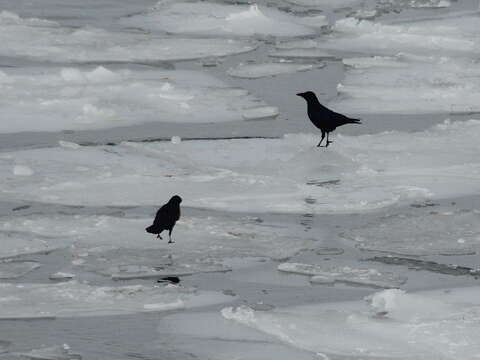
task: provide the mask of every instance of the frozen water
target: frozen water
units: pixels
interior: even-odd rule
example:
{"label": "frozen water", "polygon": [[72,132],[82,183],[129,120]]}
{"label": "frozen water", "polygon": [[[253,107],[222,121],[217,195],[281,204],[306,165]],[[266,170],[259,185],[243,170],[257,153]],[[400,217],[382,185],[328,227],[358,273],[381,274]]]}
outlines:
{"label": "frozen water", "polygon": [[58,234],[50,236],[44,236],[34,232],[24,231],[21,226],[15,226],[15,230],[12,231],[7,220],[0,225],[0,241],[2,245],[0,248],[0,258],[9,258],[24,254],[43,253],[52,251],[59,248],[67,246],[68,244],[62,236],[58,236]]}
{"label": "frozen water", "polygon": [[317,284],[331,284],[338,282],[354,285],[367,286],[383,288],[395,288],[405,283],[407,279],[403,277],[397,276],[390,272],[381,272],[372,268],[353,268],[346,266],[334,266],[316,265],[296,263],[283,263],[278,266],[278,270],[283,272],[299,274],[311,276],[310,281]]}
{"label": "frozen water", "polygon": [[170,285],[164,286],[137,285],[113,287],[105,286],[95,286],[75,281],[54,284],[18,284],[0,283],[0,301],[2,305],[0,309],[0,318],[4,319],[25,318],[42,318],[61,317],[94,316],[134,313],[138,312],[174,310],[220,303],[231,300],[232,298],[218,293],[202,291]]}
{"label": "frozen water", "polygon": [[269,312],[255,311],[247,307],[229,308],[221,310],[224,317],[271,335],[283,342],[298,348],[328,356],[339,356],[363,359],[379,358],[384,359],[410,359],[419,358],[428,360],[449,359],[476,359],[480,349],[480,342],[477,334],[479,329],[480,287],[461,289],[441,290],[411,294],[398,290],[386,290],[375,294],[367,300],[369,305],[361,301],[341,302],[280,309]]}
{"label": "frozen water", "polygon": [[178,34],[185,34],[221,36],[250,36],[254,35],[290,37],[295,36],[310,35],[315,33],[314,27],[324,25],[325,19],[317,19],[316,23],[307,18],[305,22],[303,18],[284,13],[272,8],[260,7],[256,4],[246,6],[242,5],[229,5],[205,2],[186,2],[160,1],[155,7],[146,12],[123,19],[122,23],[130,26]]}
{"label": "frozen water", "polygon": [[401,54],[394,57],[377,57],[344,59],[344,63],[347,67],[346,78],[337,88],[339,96],[331,105],[353,113],[437,113],[476,112],[480,111],[480,107],[477,101],[480,95],[480,87],[477,80],[480,76],[480,67],[475,61],[446,58],[424,57]]}
{"label": "frozen water", "polygon": [[287,62],[279,62],[277,63],[247,64],[240,64],[234,68],[229,69],[227,72],[230,76],[234,77],[251,79],[255,79],[259,78],[279,75],[301,71],[306,71],[322,67],[325,65],[323,64],[306,64]]}
{"label": "frozen water", "polygon": [[59,281],[67,281],[73,279],[75,276],[75,274],[63,272],[58,272],[51,274],[49,277],[50,280]]}
{"label": "frozen water", "polygon": [[[187,206],[191,206],[242,211],[304,213],[337,212],[356,212],[376,209],[395,204],[425,199],[446,198],[471,194],[480,191],[480,170],[477,141],[480,130],[480,120],[461,122],[446,122],[425,131],[414,133],[390,132],[352,137],[337,135],[334,146],[327,149],[315,148],[319,135],[288,135],[281,139],[248,139],[209,141],[184,141],[179,144],[165,143],[123,143],[114,147],[82,147],[76,150],[61,147],[7,152],[0,154],[0,174],[3,178],[2,197],[7,200],[25,200],[80,205],[157,205],[175,193],[181,194]],[[29,166],[35,174],[28,177],[11,176],[11,169],[18,163]],[[326,182],[333,184],[329,186],[311,185]]]}
{"label": "frozen water", "polygon": [[[240,120],[247,118],[263,118],[265,110],[273,116],[278,114],[278,109],[266,106],[261,100],[238,88],[233,88],[212,76],[196,71],[113,70],[101,66],[90,69],[70,68],[48,70],[42,69],[33,70],[15,69],[0,71],[4,78],[8,79],[2,87],[2,98],[0,102],[4,115],[16,120],[0,123],[0,133],[11,133],[25,131],[51,131],[106,128],[123,126],[148,122],[170,122],[207,123]],[[11,169],[16,176],[33,176],[33,170],[24,164],[18,164]],[[65,148],[77,149],[78,145],[63,141],[59,144]]]}
{"label": "frozen water", "polygon": [[324,9],[335,9],[348,8],[353,6],[362,2],[362,0],[286,0],[287,2],[292,4],[297,5],[311,9],[313,8]]}
{"label": "frozen water", "polygon": [[337,58],[330,53],[321,49],[311,48],[292,48],[290,49],[278,49],[274,51],[269,54],[270,57],[285,59],[304,59],[312,61],[325,60],[332,60]]}
{"label": "frozen water", "polygon": [[7,261],[3,260],[5,261],[0,261],[0,279],[13,279],[21,277],[36,269],[41,266],[37,262],[27,261]]}
{"label": "frozen water", "polygon": [[22,358],[40,360],[79,360],[83,358],[79,355],[71,351],[70,347],[66,344],[65,344],[60,346],[60,345],[56,346],[39,348],[40,349],[34,349],[28,352],[20,353],[19,354]]}
{"label": "frozen water", "polygon": [[480,215],[478,211],[463,211],[441,212],[432,211],[432,212],[393,215],[384,217],[362,227],[352,229],[343,235],[356,241],[356,246],[363,250],[379,251],[405,255],[427,255],[431,254],[448,255],[466,255],[478,252],[480,248]]}
{"label": "frozen water", "polygon": [[[128,32],[112,32],[105,30],[91,27],[71,28],[64,27],[55,22],[39,19],[24,19],[11,12],[4,11],[0,13],[0,40],[2,44],[0,55],[11,57],[20,57],[57,63],[62,62],[144,62],[177,61],[216,56],[223,56],[250,51],[255,48],[255,44],[247,41],[220,39],[215,40],[163,37],[147,34]],[[3,78],[0,74],[0,84]]]}

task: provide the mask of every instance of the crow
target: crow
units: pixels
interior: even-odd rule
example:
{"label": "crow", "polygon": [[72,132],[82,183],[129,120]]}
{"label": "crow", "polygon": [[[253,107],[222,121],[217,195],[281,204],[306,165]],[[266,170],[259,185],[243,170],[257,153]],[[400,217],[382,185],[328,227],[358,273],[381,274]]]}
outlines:
{"label": "crow", "polygon": [[171,239],[171,234],[176,222],[180,217],[180,204],[182,201],[181,196],[175,195],[164,205],[157,211],[153,224],[145,229],[149,233],[153,234],[157,234],[157,238],[163,239],[159,234],[164,230],[169,230],[169,243],[174,243]]}
{"label": "crow", "polygon": [[353,119],[333,111],[320,104],[314,92],[311,91],[295,94],[303,98],[307,101],[307,109],[308,117],[315,126],[320,129],[322,133],[322,137],[317,146],[320,147],[322,142],[325,137],[325,133],[327,135],[326,148],[333,141],[329,141],[329,133],[335,130],[339,126],[347,124],[361,124],[360,119]]}

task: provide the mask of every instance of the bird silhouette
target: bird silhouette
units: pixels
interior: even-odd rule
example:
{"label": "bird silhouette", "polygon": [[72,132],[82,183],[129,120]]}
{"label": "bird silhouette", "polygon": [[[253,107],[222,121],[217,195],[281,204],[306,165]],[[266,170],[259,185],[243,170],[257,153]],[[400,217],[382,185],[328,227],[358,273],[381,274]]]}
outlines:
{"label": "bird silhouette", "polygon": [[163,239],[160,234],[164,229],[169,231],[169,243],[173,243],[171,236],[172,231],[177,221],[180,217],[180,204],[182,201],[181,196],[175,195],[164,205],[157,211],[153,224],[145,229],[148,233],[157,234],[157,238]]}
{"label": "bird silhouette", "polygon": [[338,127],[347,124],[361,124],[360,119],[354,119],[335,112],[322,105],[318,100],[314,92],[311,91],[295,94],[305,99],[307,103],[307,113],[309,118],[314,125],[322,131],[322,137],[317,146],[320,147],[322,142],[324,139],[326,133],[327,139],[325,147],[327,147],[333,142],[329,140],[329,133],[333,131]]}

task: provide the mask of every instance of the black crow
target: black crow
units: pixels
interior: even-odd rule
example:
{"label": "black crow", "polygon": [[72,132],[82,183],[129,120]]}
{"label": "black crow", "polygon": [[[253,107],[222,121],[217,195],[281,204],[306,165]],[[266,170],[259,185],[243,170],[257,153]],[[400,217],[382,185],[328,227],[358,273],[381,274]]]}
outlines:
{"label": "black crow", "polygon": [[296,94],[296,95],[304,98],[307,102],[307,109],[308,117],[315,126],[321,130],[322,134],[321,141],[316,145],[320,147],[326,133],[327,139],[325,147],[327,147],[333,141],[329,141],[329,133],[335,130],[339,126],[347,124],[361,124],[360,119],[353,119],[333,111],[320,104],[315,94],[311,91]]}
{"label": "black crow", "polygon": [[181,196],[175,195],[170,199],[168,203],[162,206],[157,212],[154,221],[152,225],[146,228],[147,233],[157,234],[157,238],[163,239],[159,234],[164,230],[169,230],[169,242],[167,243],[172,243],[171,236],[172,231],[177,221],[180,217],[180,204],[182,201]]}

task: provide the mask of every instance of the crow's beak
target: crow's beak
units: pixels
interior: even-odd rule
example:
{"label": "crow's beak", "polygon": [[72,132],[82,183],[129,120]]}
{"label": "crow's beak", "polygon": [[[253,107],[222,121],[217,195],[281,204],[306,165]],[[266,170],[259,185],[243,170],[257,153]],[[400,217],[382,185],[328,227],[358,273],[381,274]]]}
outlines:
{"label": "crow's beak", "polygon": [[295,95],[302,97],[303,95],[303,93],[298,93]]}

